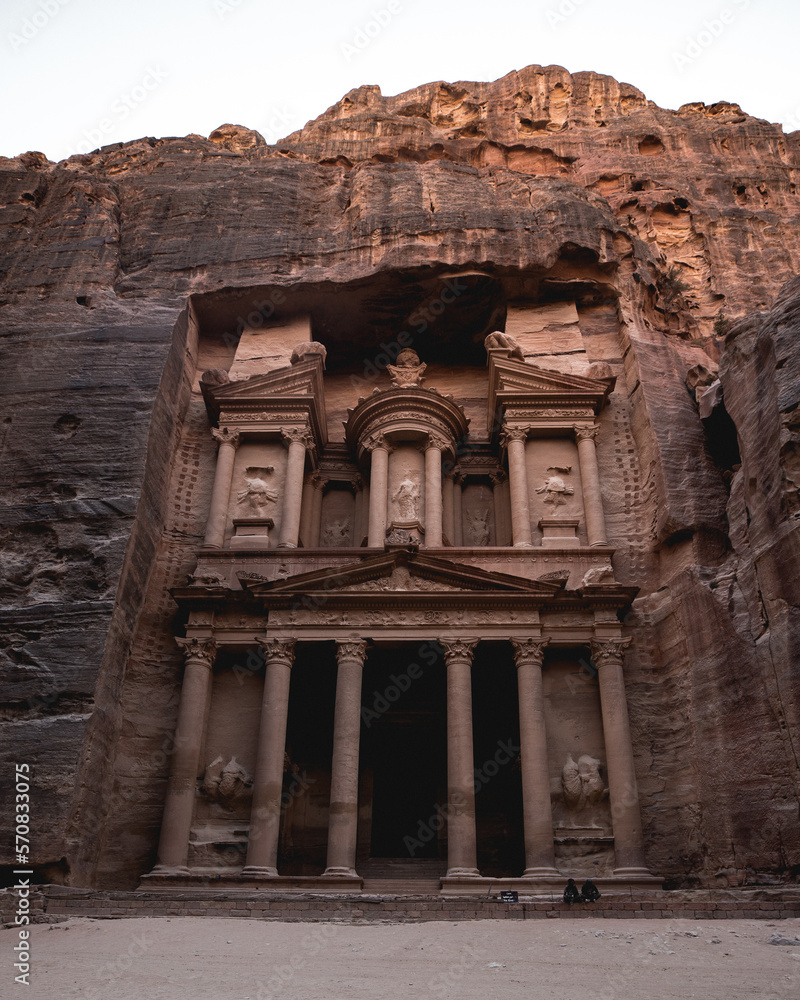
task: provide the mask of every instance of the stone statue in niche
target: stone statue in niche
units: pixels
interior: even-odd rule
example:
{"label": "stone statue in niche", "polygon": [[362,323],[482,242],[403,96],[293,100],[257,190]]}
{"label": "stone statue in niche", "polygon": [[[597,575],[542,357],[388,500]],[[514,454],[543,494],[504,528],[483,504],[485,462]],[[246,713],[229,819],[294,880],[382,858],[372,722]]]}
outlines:
{"label": "stone statue in niche", "polygon": [[524,356],[520,345],[512,335],[499,331],[488,334],[484,341],[484,346],[487,351],[494,349],[506,349],[510,351],[510,357],[524,362]]}
{"label": "stone statue in niche", "polygon": [[428,366],[420,362],[419,356],[414,350],[407,348],[400,351],[397,357],[395,365],[387,364],[386,368],[391,378],[391,384],[396,387],[420,386],[423,380],[423,374]]}
{"label": "stone statue in niche", "polygon": [[489,510],[471,510],[467,512],[466,523],[466,533],[470,544],[477,546],[485,546],[489,544],[490,533],[489,528]]}
{"label": "stone statue in niche", "polygon": [[252,796],[253,778],[233,756],[226,764],[222,756],[218,756],[205,770],[203,781],[203,790],[209,799],[216,802],[228,811],[232,811],[237,803]]}
{"label": "stone statue in niche", "polygon": [[269,489],[265,477],[275,471],[273,466],[265,467],[246,467],[244,480],[245,488],[237,493],[237,504],[245,505],[256,514],[261,514],[268,504],[277,502],[278,496],[277,492]]}
{"label": "stone statue in niche", "polygon": [[574,820],[587,827],[601,827],[600,815],[596,815],[599,805],[608,797],[608,792],[600,772],[601,761],[589,755],[581,755],[576,762],[570,753],[562,770],[561,787],[564,803]]}
{"label": "stone statue in niche", "polygon": [[327,524],[324,529],[322,541],[324,546],[345,546],[350,544],[350,525],[348,521],[344,520],[339,520]]}
{"label": "stone statue in niche", "polygon": [[549,467],[547,471],[556,472],[563,474],[550,476],[541,486],[536,489],[537,494],[544,494],[543,502],[555,506],[567,504],[565,497],[574,495],[574,488],[566,483],[561,476],[571,474],[571,466],[564,467]]}
{"label": "stone statue in niche", "polygon": [[407,476],[399,485],[392,498],[393,502],[397,503],[400,513],[401,518],[406,521],[415,519],[417,516],[417,509],[419,500],[420,492],[418,484],[412,479]]}

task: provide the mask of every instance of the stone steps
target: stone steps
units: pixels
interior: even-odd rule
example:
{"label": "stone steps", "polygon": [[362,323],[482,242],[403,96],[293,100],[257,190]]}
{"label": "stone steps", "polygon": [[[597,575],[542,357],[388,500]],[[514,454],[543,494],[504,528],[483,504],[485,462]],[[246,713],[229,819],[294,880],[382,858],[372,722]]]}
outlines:
{"label": "stone steps", "polygon": [[375,895],[406,895],[413,896],[438,894],[440,890],[440,878],[406,878],[364,877],[363,893]]}

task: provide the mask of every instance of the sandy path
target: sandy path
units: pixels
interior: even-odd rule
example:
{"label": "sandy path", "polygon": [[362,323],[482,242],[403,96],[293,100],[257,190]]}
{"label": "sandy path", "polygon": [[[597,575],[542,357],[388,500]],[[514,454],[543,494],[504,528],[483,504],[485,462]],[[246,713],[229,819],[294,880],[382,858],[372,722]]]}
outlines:
{"label": "sandy path", "polygon": [[773,998],[800,998],[800,947],[768,944],[769,936],[800,937],[800,919],[770,922],[747,920],[720,921],[608,919],[500,921],[366,925],[283,923],[252,920],[183,917],[109,920],[75,919],[57,925],[34,925],[31,929],[32,986],[14,985],[11,950],[17,939],[15,929],[0,931],[0,997],[42,1000],[79,997],[85,1000],[313,1000],[360,1000],[364,998],[436,998],[466,1000],[639,1000]]}

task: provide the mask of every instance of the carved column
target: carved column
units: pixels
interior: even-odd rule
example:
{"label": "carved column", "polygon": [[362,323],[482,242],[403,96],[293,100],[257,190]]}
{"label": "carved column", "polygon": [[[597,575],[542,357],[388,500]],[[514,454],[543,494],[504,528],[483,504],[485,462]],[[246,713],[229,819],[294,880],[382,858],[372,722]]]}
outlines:
{"label": "carved column", "polygon": [[455,544],[454,529],[454,490],[453,473],[446,475],[442,485],[443,504],[442,519],[443,534],[451,546]]}
{"label": "carved column", "polygon": [[598,673],[609,788],[609,795],[615,847],[615,874],[643,873],[647,871],[644,858],[641,820],[623,672],[624,649],[632,642],[628,639],[610,641],[592,640],[591,645],[592,658],[598,669]]}
{"label": "carved column", "polygon": [[367,535],[368,537],[369,523],[369,502],[370,494],[368,482],[360,475],[357,478],[360,488],[356,499],[360,498],[360,510],[357,505],[356,533],[354,544],[359,548]]}
{"label": "carved column", "polygon": [[426,547],[441,547],[443,543],[442,536],[443,512],[442,481],[442,451],[445,446],[445,442],[431,433],[425,448],[425,543]]}
{"label": "carved column", "polygon": [[159,843],[156,872],[186,871],[190,830],[193,816],[204,729],[210,698],[213,665],[217,647],[211,639],[179,639],[175,640],[184,651],[185,667],[180,697],[171,766]]}
{"label": "carved column", "polygon": [[607,545],[607,539],[595,442],[600,428],[595,425],[590,427],[574,426],[578,449],[587,534],[589,545]]}
{"label": "carved column", "polygon": [[365,640],[337,641],[337,658],[338,664],[334,721],[333,753],[331,771],[331,791],[326,875],[356,875],[355,866],[357,840],[359,743],[360,739],[362,671],[367,647]]}
{"label": "carved column", "polygon": [[544,650],[550,639],[512,640],[517,669],[518,683],[525,856],[525,876],[557,875],[554,863],[554,845],[548,761],[548,750],[544,711],[544,700],[542,680],[542,665]]}
{"label": "carved column", "polygon": [[289,450],[286,472],[281,525],[278,547],[297,547],[299,536],[303,482],[307,449],[313,444],[307,428],[290,428],[281,431],[285,443],[288,444]]}
{"label": "carved column", "polygon": [[310,522],[310,546],[315,547],[319,546],[320,540],[322,511],[322,504],[326,487],[327,487],[329,480],[316,473],[312,479],[313,492],[312,511]]}
{"label": "carved column", "polygon": [[303,486],[301,510],[300,536],[303,546],[307,548],[311,546],[311,530],[313,498],[313,474],[305,477]]}
{"label": "carved column", "polygon": [[448,877],[478,876],[476,842],[471,677],[472,654],[478,640],[457,640],[439,640],[444,649],[447,674],[447,771],[448,793],[447,819],[448,829]]}
{"label": "carved column", "polygon": [[504,426],[504,434],[503,441],[508,453],[511,516],[512,526],[512,543],[514,547],[531,547],[532,541],[525,447],[528,432],[526,428]]}
{"label": "carved column", "polygon": [[378,435],[368,442],[371,452],[370,487],[368,542],[369,547],[383,547],[385,540],[386,530],[388,480],[388,462],[390,448],[383,435]]}
{"label": "carved column", "polygon": [[240,431],[235,428],[222,427],[218,429],[212,429],[212,436],[219,443],[215,476],[204,544],[208,546],[219,548],[223,546],[233,473],[235,453],[240,441]]}
{"label": "carved column", "polygon": [[456,467],[453,476],[453,498],[454,520],[454,533],[453,546],[463,546],[463,525],[462,502],[462,492],[464,477],[463,473]]}
{"label": "carved column", "polygon": [[277,876],[277,860],[281,812],[281,804],[291,668],[293,663],[295,640],[266,639],[258,640],[264,651],[266,665],[252,801],[248,848],[244,874]]}
{"label": "carved column", "polygon": [[509,536],[508,526],[506,488],[507,477],[503,469],[489,475],[493,485],[493,498],[495,521],[495,545],[504,546],[508,544]]}

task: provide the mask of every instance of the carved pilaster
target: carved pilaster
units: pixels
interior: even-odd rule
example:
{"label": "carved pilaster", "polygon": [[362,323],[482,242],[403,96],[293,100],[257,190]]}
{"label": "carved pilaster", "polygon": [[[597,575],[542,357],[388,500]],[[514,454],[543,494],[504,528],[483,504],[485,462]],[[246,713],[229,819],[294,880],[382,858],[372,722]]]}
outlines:
{"label": "carved pilaster", "polygon": [[525,447],[528,431],[526,427],[504,425],[502,439],[503,444],[508,454],[513,546],[518,547],[531,547],[532,541]]}

